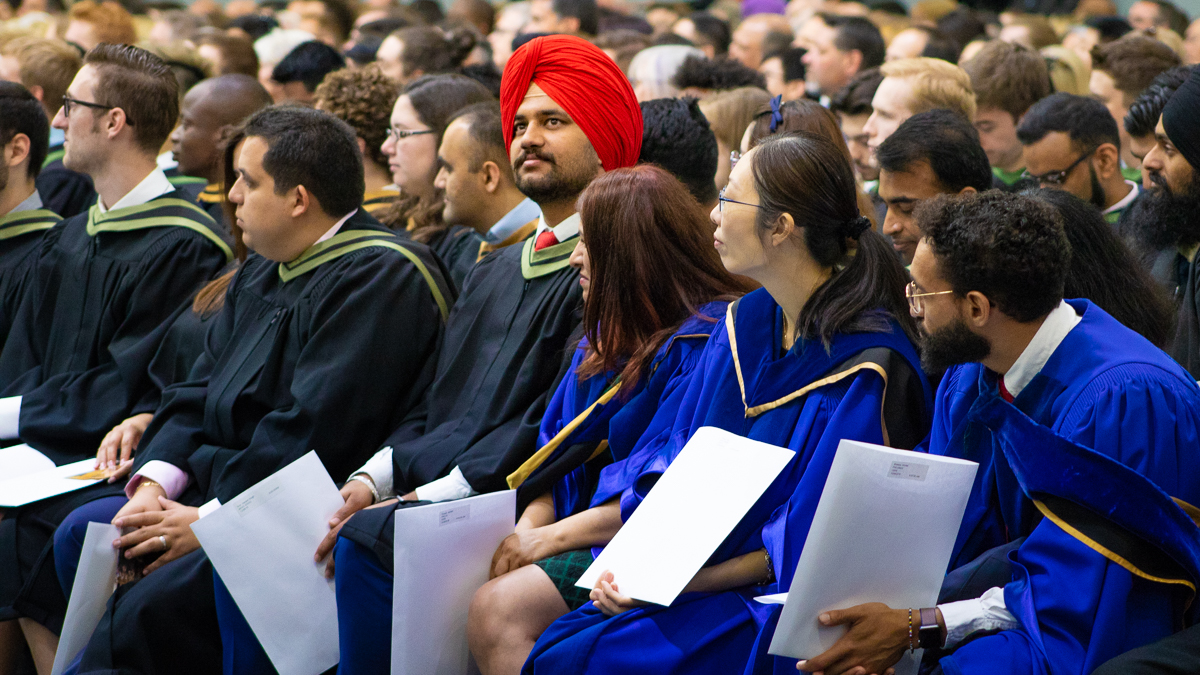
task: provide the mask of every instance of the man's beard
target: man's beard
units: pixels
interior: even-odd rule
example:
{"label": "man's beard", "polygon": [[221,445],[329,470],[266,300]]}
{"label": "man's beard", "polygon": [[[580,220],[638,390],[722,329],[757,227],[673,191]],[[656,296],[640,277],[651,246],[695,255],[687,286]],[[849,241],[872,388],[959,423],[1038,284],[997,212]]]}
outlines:
{"label": "man's beard", "polygon": [[[532,149],[522,152],[513,163],[513,167],[517,188],[534,202],[541,204],[547,204],[577,197],[591,182],[599,171],[599,161],[593,151],[591,158],[578,158],[566,164],[560,164],[553,155],[541,150]],[[520,174],[520,167],[526,159],[532,157],[550,164],[550,170],[546,175],[534,177]]]}
{"label": "man's beard", "polygon": [[925,371],[931,373],[939,373],[954,365],[981,361],[991,353],[991,343],[984,337],[971,332],[961,318],[957,318],[949,326],[930,332],[922,329],[921,342],[921,362]]}
{"label": "man's beard", "polygon": [[1200,243],[1200,172],[1194,171],[1188,185],[1178,193],[1171,190],[1160,173],[1150,173],[1150,179],[1155,185],[1132,204],[1124,219],[1122,234],[1130,237],[1142,250],[1157,251],[1179,246],[1185,247]]}
{"label": "man's beard", "polygon": [[1107,207],[1107,195],[1102,185],[1099,180],[1094,168],[1089,163],[1088,167],[1090,176],[1091,188],[1091,203],[1103,212]]}

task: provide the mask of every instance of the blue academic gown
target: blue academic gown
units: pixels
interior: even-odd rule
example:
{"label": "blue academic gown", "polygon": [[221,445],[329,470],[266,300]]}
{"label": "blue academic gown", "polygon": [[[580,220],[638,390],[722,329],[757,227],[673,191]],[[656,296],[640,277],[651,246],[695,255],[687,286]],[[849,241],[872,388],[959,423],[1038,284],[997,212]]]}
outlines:
{"label": "blue academic gown", "polygon": [[981,397],[968,418],[991,431],[994,442],[992,464],[1010,474],[1041,517],[1019,548],[1009,554],[1013,580],[1004,587],[1005,604],[1020,622],[1020,628],[976,639],[939,661],[946,675],[1085,674],[1121,653],[1166,637],[1197,618],[1195,607],[1189,612],[1200,577],[1200,532],[1192,518],[1150,479],[1112,458],[1065,439],[995,395]]}
{"label": "blue academic gown", "polygon": [[519,500],[525,503],[545,492],[540,487],[553,480],[551,489],[558,521],[619,495],[624,488],[620,483],[620,470],[644,434],[654,434],[673,422],[690,377],[711,334],[724,316],[729,303],[720,301],[705,304],[698,309],[698,314],[688,318],[658,350],[648,366],[646,374],[628,391],[622,392],[614,374],[580,380],[576,373],[589,352],[583,341],[573,356],[570,372],[555,391],[542,422],[538,441],[539,451],[508,481],[515,488],[514,478],[528,473],[518,492],[531,488],[529,497]]}
{"label": "blue academic gown", "polygon": [[[560,476],[551,488],[559,520],[588,507],[596,477],[588,459],[624,459],[642,431],[664,416],[673,418],[678,399],[699,360],[704,344],[726,310],[727,302],[711,302],[699,308],[699,314],[684,321],[678,330],[660,347],[644,375],[630,393],[619,396],[613,382],[616,373],[579,379],[576,371],[587,354],[586,344],[581,344],[574,353],[570,371],[553,393],[538,435],[539,451],[509,479],[511,485],[521,476],[518,492],[536,483],[545,484],[543,473]],[[356,542],[341,537],[336,548],[335,584],[338,600],[341,655],[340,675],[385,674],[390,666],[391,609],[393,600],[392,561]],[[585,453],[572,452],[573,448],[582,448]]]}
{"label": "blue academic gown", "polygon": [[674,425],[634,452],[643,468],[621,495],[622,517],[627,518],[694,432],[704,426],[713,426],[760,441],[796,450],[796,455],[710,559],[711,565],[766,547],[779,580],[774,584],[719,593],[686,593],[668,607],[642,607],[608,618],[590,603],[554,622],[540,638],[524,667],[523,673],[660,673],[735,672],[742,670],[759,643],[768,644],[779,610],[753,602],[753,596],[787,590],[837,446],[844,439],[911,447],[924,435],[931,396],[914,347],[896,323],[889,322],[890,332],[837,334],[827,346],[818,341],[800,340],[786,353],[781,344],[783,322],[779,307],[765,290],[757,290],[730,306],[724,324],[716,328],[686,391]]}
{"label": "blue academic gown", "polygon": [[[1171,495],[1195,504],[1200,497],[1200,392],[1194,380],[1162,351],[1087,300],[1069,300],[1069,304],[1081,315],[1081,321],[1066,337],[1041,370],[1017,396],[1013,405],[1028,417],[1066,439],[1106,455],[1141,474]],[[939,387],[932,431],[927,442],[929,452],[976,461],[980,466],[950,564],[951,571],[1029,532],[1040,515],[1003,462],[992,462],[997,452],[991,430],[970,418],[971,409],[993,398],[997,390],[997,376],[978,363],[951,367]]]}

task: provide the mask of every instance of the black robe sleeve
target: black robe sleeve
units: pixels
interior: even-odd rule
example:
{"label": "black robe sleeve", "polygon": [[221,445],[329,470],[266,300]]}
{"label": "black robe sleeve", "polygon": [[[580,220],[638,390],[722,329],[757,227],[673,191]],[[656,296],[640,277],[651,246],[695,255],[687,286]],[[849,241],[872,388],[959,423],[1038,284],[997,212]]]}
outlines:
{"label": "black robe sleeve", "polygon": [[[19,424],[20,439],[52,454],[70,457],[92,455],[106,433],[130,415],[146,396],[157,396],[149,380],[148,367],[167,328],[164,320],[202,285],[226,264],[224,253],[203,238],[182,230],[157,240],[155,248],[149,250],[138,273],[129,277],[130,286],[115,295],[122,297],[118,307],[99,307],[87,309],[104,315],[95,321],[114,323],[112,337],[91,367],[47,374],[39,360],[50,334],[49,323],[65,319],[37,309],[44,306],[41,301],[23,302],[4,352],[5,367],[23,360],[29,368],[5,384],[0,396],[22,395]],[[41,277],[65,272],[39,266],[36,292],[88,292],[69,283],[48,283]],[[19,350],[25,358],[10,357],[10,349]]]}
{"label": "black robe sleeve", "polygon": [[44,207],[66,218],[86,212],[95,201],[96,193],[91,179],[87,175],[65,169],[60,158],[44,166],[36,181],[36,186],[43,201]]}
{"label": "black robe sleeve", "polygon": [[[193,475],[205,497],[228,500],[314,448],[334,479],[340,482],[367,460],[392,428],[420,401],[433,376],[444,323],[441,312],[425,279],[414,265],[401,262],[395,254],[367,248],[323,267],[304,311],[297,310],[295,323],[279,329],[295,333],[301,346],[296,354],[267,354],[257,361],[255,336],[267,335],[266,325],[280,314],[259,317],[252,323],[238,307],[240,292],[255,271],[274,275],[278,266],[246,265],[231,288],[226,303],[207,336],[205,353],[192,372],[201,379],[168,388],[139,462],[158,460],[169,462]],[[236,429],[225,435],[214,420],[225,416],[212,408],[229,399],[220,395],[234,379],[223,377],[221,364],[234,362],[262,371],[244,386],[251,387],[290,372],[289,404],[265,412],[247,432],[248,441],[243,448],[220,444],[240,435]],[[231,424],[240,424],[235,408]],[[441,281],[436,266],[429,272]]]}

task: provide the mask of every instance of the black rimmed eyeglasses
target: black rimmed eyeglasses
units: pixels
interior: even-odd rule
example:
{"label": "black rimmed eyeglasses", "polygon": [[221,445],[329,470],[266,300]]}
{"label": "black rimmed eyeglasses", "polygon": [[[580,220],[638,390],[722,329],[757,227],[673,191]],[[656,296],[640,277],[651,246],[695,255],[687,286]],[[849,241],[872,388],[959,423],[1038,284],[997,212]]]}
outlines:
{"label": "black rimmed eyeglasses", "polygon": [[1030,173],[1027,170],[1023,172],[1024,177],[1029,178],[1036,181],[1040,184],[1056,186],[1061,186],[1065,181],[1072,170],[1077,166],[1092,156],[1098,150],[1099,145],[1091,149],[1082,155],[1066,168],[1061,170],[1048,172],[1040,175]]}
{"label": "black rimmed eyeglasses", "polygon": [[729,199],[725,197],[725,191],[723,188],[718,195],[718,211],[723,213],[723,207],[725,203],[730,203],[743,205],[761,209],[764,208],[760,205]]}
{"label": "black rimmed eyeglasses", "polygon": [[[77,105],[95,109],[106,110],[110,110],[120,107],[81,100],[65,95],[63,97],[63,113],[65,117],[70,117],[72,106]],[[126,124],[132,125],[127,118]]]}
{"label": "black rimmed eyeglasses", "polygon": [[434,130],[430,129],[422,130],[407,130],[397,129],[394,127],[389,127],[387,131],[387,137],[397,140],[402,140],[412,136],[434,133]]}

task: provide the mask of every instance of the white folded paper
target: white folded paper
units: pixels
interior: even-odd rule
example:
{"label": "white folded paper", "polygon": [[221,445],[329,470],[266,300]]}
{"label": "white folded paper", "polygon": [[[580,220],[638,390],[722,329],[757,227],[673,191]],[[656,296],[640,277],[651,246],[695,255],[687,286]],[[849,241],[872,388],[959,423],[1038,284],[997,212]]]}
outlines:
{"label": "white folded paper", "polygon": [[100,482],[105,479],[78,479],[72,477],[90,473],[95,469],[95,457],[48,469],[29,472],[14,478],[6,478],[0,482],[0,507],[17,507],[84,488]]}
{"label": "white folded paper", "polygon": [[637,509],[575,585],[591,589],[605,570],[612,572],[622,594],[639,600],[669,606],[796,453],[790,450],[755,441],[712,427],[705,427],[698,430],[663,474]]}
{"label": "white folded paper", "polygon": [[394,586],[391,672],[399,674],[446,675],[465,675],[476,670],[470,656],[466,638],[467,613],[473,595],[488,579],[492,557],[503,538],[513,533],[516,516],[516,491],[510,490],[425,506],[401,509],[395,512]]}
{"label": "white folded paper", "polygon": [[108,599],[115,590],[119,551],[111,543],[120,536],[120,529],[108,523],[89,522],[83,543],[81,555],[76,573],[52,670],[52,675],[60,675],[85,647],[106,609]]}
{"label": "white folded paper", "polygon": [[324,578],[325,563],[317,563],[312,559],[318,546],[329,531],[328,520],[345,502],[315,452],[310,452],[216,509],[191,526],[201,545],[280,675],[318,675],[339,662],[337,613],[333,582]]}
{"label": "white folded paper", "polygon": [[[817,618],[821,612],[876,601],[894,608],[921,608],[935,605],[978,467],[974,462],[842,440],[835,457],[803,549],[770,648],[770,654],[798,658],[813,658],[828,649],[845,633],[845,626],[822,628]],[[916,672],[921,651],[906,655],[896,666],[897,675]]]}
{"label": "white folded paper", "polygon": [[22,444],[0,449],[0,482],[32,473],[49,470],[55,467],[53,460],[26,444]]}

